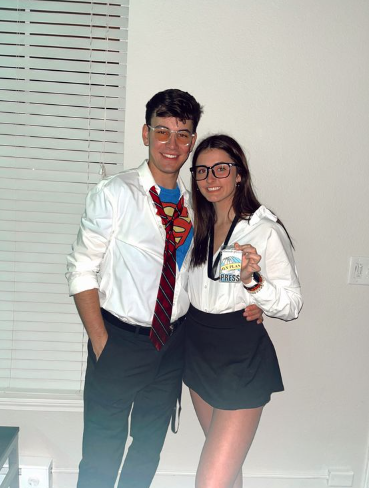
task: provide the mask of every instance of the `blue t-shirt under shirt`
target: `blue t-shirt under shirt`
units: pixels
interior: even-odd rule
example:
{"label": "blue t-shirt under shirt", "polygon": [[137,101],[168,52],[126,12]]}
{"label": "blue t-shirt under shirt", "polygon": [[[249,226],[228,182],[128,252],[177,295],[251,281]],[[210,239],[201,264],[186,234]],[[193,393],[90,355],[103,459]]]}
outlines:
{"label": "blue t-shirt under shirt", "polygon": [[[180,269],[190,246],[193,236],[193,230],[187,208],[185,208],[181,215],[174,221],[174,225],[173,227],[175,239],[177,244],[176,253],[176,259],[179,269]],[[180,197],[180,191],[178,186],[174,189],[167,189],[160,186],[160,199],[166,214],[172,216]]]}

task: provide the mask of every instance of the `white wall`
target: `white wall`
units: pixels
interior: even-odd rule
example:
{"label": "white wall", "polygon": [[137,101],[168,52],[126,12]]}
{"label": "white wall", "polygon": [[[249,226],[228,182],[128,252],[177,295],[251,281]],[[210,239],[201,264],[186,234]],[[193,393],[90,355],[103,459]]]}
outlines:
{"label": "white wall", "polygon": [[[266,321],[280,359],[286,392],[275,396],[267,407],[245,468],[245,473],[325,474],[328,467],[350,467],[355,473],[355,487],[361,487],[367,451],[369,394],[367,347],[369,336],[368,319],[369,287],[347,285],[348,256],[369,256],[368,214],[369,148],[369,3],[357,0],[215,1],[210,2],[189,0],[181,10],[177,2],[134,0],[131,6],[126,133],[126,165],[137,165],[145,151],[140,145],[139,125],[143,123],[142,108],[149,97],[156,91],[170,87],[179,87],[192,93],[206,108],[198,131],[200,137],[215,131],[225,131],[238,139],[247,151],[255,184],[261,200],[277,212],[294,238],[305,304],[298,322],[286,324],[271,320]],[[194,470],[203,440],[187,398],[181,430],[177,438],[169,437],[162,460],[161,470]],[[310,486],[326,486],[326,482],[314,480]],[[275,486],[270,479],[267,486]]]}
{"label": "white wall", "polygon": [[[172,87],[188,90],[205,106],[205,112],[198,131],[200,137],[215,131],[227,132],[239,140],[246,150],[260,200],[280,216],[294,239],[305,304],[299,321],[287,324],[267,319],[266,324],[278,352],[286,389],[284,393],[275,395],[265,410],[258,433],[245,465],[249,488],[319,488],[325,486],[328,467],[348,468],[355,472],[353,488],[363,488],[367,456],[369,423],[368,344],[369,336],[368,317],[369,287],[347,285],[348,256],[369,256],[368,199],[369,163],[369,3],[365,0],[227,0],[189,0],[185,3],[167,0],[131,0],[129,38],[125,167],[137,166],[147,154],[140,137],[146,101],[157,91]],[[21,453],[54,457],[55,466],[61,470],[76,469],[80,453],[81,413],[0,412],[5,414],[4,423],[22,425]],[[160,473],[191,473],[195,471],[203,439],[186,392],[180,434],[168,436],[160,466]],[[155,488],[193,486],[191,477],[158,477]],[[57,473],[58,488],[71,488]],[[188,174],[188,162],[182,172]]]}

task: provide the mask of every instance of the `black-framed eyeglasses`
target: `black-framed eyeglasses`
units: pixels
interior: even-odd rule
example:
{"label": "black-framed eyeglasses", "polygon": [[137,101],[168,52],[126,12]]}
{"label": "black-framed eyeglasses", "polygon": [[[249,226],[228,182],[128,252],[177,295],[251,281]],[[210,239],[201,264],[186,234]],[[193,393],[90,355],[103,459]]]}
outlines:
{"label": "black-framed eyeglasses", "polygon": [[191,133],[188,129],[174,130],[170,130],[169,128],[162,126],[153,127],[147,123],[148,128],[153,131],[154,136],[157,141],[163,143],[168,142],[170,138],[172,133],[175,134],[176,140],[179,145],[186,146],[190,145],[192,139],[195,134]]}
{"label": "black-framed eyeglasses", "polygon": [[199,181],[207,179],[210,169],[215,178],[226,178],[230,175],[231,167],[241,167],[237,163],[231,162],[233,163],[227,162],[219,162],[210,167],[203,165],[199,165],[190,168],[191,173],[193,177],[196,181]]}

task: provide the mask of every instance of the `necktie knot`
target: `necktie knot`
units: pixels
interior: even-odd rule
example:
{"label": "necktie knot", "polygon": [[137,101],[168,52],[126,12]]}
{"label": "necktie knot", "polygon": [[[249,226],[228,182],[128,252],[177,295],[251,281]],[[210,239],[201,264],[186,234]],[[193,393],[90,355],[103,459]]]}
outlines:
{"label": "necktie knot", "polygon": [[184,206],[183,196],[180,198],[175,208],[174,209],[171,218],[165,211],[159,196],[156,190],[155,186],[152,186],[149,191],[152,199],[156,207],[157,213],[161,218],[163,224],[166,230],[169,229],[173,229],[173,224],[176,219],[182,214]]}

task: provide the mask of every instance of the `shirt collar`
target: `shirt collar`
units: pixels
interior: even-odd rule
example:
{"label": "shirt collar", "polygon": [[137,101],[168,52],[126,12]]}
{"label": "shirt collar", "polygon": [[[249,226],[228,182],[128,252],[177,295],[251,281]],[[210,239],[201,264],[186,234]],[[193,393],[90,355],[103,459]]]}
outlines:
{"label": "shirt collar", "polygon": [[[147,158],[137,169],[140,179],[142,186],[146,193],[148,193],[150,188],[154,185],[159,195],[160,195],[160,187],[156,184],[149,167]],[[187,207],[189,203],[189,194],[182,180],[179,175],[177,181],[180,191],[180,196],[184,195],[185,206]]]}
{"label": "shirt collar", "polygon": [[263,205],[261,205],[254,213],[250,219],[249,224],[252,225],[256,225],[259,221],[263,219],[267,219],[271,220],[275,222],[277,221],[277,217],[269,210]]}

